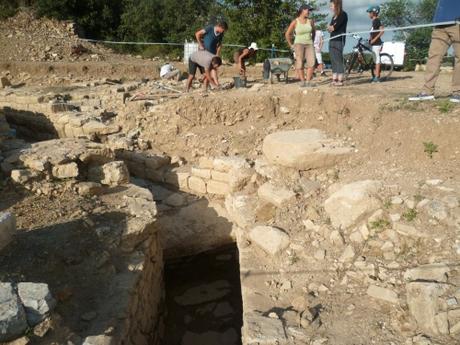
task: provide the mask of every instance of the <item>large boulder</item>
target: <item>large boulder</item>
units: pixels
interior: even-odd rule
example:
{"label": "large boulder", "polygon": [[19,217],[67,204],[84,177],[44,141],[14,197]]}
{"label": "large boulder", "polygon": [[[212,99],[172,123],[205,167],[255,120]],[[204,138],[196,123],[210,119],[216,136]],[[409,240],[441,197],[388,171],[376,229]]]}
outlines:
{"label": "large boulder", "polygon": [[376,198],[376,195],[382,186],[382,183],[378,181],[368,180],[351,183],[344,186],[336,192],[331,195],[325,202],[325,209],[331,220],[333,226],[337,228],[341,227],[346,228],[352,225],[361,217],[378,209],[381,205],[381,201]]}
{"label": "large boulder", "polygon": [[0,213],[0,250],[1,250],[10,243],[13,237],[16,230],[16,223],[14,215],[10,213]]}
{"label": "large boulder", "polygon": [[33,283],[27,282],[27,283],[18,283],[18,294],[25,308],[27,320],[30,326],[35,326],[44,320],[55,307],[56,303],[50,292],[48,285],[41,283]]}
{"label": "large boulder", "polygon": [[305,130],[282,131],[271,134],[266,137],[263,144],[263,152],[269,162],[276,165],[303,170],[308,170],[312,169],[332,166],[345,155],[351,152],[350,148],[344,147],[342,143],[328,138],[325,133],[317,129],[303,129]]}
{"label": "large boulder", "polygon": [[290,243],[290,239],[288,234],[281,230],[277,228],[268,226],[258,226],[250,231],[249,236],[251,240],[269,254],[274,255],[278,254],[284,250],[288,247]]}
{"label": "large boulder", "polygon": [[417,324],[417,328],[424,334],[431,336],[436,336],[444,334],[448,334],[447,312],[442,311],[442,303],[440,303],[440,297],[446,292],[447,286],[443,284],[424,282],[411,282],[406,285],[407,301],[410,312]]}
{"label": "large boulder", "polygon": [[0,283],[0,342],[6,342],[17,338],[23,334],[28,327],[26,319],[26,315],[23,307],[20,302],[18,297],[13,288],[12,284],[8,283]]}

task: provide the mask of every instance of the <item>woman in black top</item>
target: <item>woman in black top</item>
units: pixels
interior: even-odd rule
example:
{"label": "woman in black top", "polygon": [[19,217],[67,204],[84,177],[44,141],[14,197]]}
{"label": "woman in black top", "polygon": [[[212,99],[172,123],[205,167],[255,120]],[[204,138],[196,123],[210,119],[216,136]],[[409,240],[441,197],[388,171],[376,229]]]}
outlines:
{"label": "woman in black top", "polygon": [[332,86],[343,86],[344,66],[343,52],[345,44],[346,37],[341,35],[346,33],[347,29],[348,18],[347,13],[342,10],[342,0],[330,0],[330,8],[333,13],[333,17],[328,28],[331,38],[329,44],[329,49],[332,67]]}

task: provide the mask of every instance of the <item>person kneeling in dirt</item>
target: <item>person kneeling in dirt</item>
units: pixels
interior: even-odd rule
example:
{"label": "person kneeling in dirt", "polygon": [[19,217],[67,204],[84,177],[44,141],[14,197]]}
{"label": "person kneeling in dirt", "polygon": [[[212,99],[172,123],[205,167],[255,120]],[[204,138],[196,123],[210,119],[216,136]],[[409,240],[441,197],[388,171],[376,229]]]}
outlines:
{"label": "person kneeling in dirt", "polygon": [[215,55],[203,50],[199,50],[191,55],[189,59],[189,76],[187,82],[186,91],[189,92],[196,74],[198,68],[202,74],[205,74],[204,83],[206,91],[209,84],[216,87],[220,87],[218,80],[212,77],[211,74],[212,71],[216,71],[222,64],[222,60],[219,56]]}
{"label": "person kneeling in dirt", "polygon": [[179,81],[181,77],[181,73],[180,70],[176,69],[172,64],[168,63],[161,67],[160,74],[160,78],[166,80],[174,80]]}
{"label": "person kneeling in dirt", "polygon": [[251,58],[255,56],[256,56],[258,49],[257,43],[253,42],[249,47],[240,49],[235,52],[234,55],[234,60],[239,74],[244,78],[246,78],[246,61]]}

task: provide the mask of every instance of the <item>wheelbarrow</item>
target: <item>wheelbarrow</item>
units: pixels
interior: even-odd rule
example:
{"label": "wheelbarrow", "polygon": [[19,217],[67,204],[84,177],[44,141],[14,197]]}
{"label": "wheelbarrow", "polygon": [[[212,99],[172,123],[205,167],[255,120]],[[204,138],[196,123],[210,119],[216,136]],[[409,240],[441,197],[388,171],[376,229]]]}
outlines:
{"label": "wheelbarrow", "polygon": [[288,83],[288,77],[289,71],[293,64],[293,60],[290,58],[274,58],[270,59],[267,59],[264,64],[264,79],[266,80],[270,79],[270,82],[273,83],[273,76],[276,76],[279,83],[281,80],[281,75],[283,75],[286,83]]}

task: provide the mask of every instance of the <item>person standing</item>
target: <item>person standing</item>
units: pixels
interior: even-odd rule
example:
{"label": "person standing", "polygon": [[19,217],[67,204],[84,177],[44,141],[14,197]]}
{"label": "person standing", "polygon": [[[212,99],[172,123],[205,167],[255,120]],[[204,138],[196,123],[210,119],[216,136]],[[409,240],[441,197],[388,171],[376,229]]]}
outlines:
{"label": "person standing", "polygon": [[[301,83],[301,87],[313,86],[309,83],[312,80],[315,63],[315,55],[313,43],[315,35],[315,28],[314,21],[308,17],[313,9],[308,5],[302,5],[299,9],[296,19],[292,21],[285,34],[289,47],[293,48],[295,52],[296,64],[296,71]],[[307,63],[306,80],[305,77],[304,62],[306,58]],[[295,32],[295,36],[294,43],[292,43],[292,36]]]}
{"label": "person standing", "polygon": [[437,6],[433,22],[436,23],[453,23],[448,25],[436,26],[433,31],[429,51],[429,55],[426,67],[425,82],[422,92],[415,96],[408,99],[412,101],[434,100],[435,85],[439,77],[442,61],[448,50],[452,45],[455,56],[455,63],[452,81],[452,94],[449,100],[454,103],[460,103],[460,25],[458,22],[460,18],[460,2],[457,0],[439,0]]}
{"label": "person standing", "polygon": [[244,78],[246,78],[246,66],[245,64],[247,60],[257,55],[258,47],[257,43],[253,42],[250,46],[246,48],[242,48],[234,52],[234,61],[236,65],[239,74]]}
{"label": "person standing", "polygon": [[346,40],[345,34],[347,30],[348,18],[347,12],[343,11],[342,0],[330,0],[330,8],[333,14],[333,17],[328,27],[328,31],[330,34],[329,50],[331,58],[332,70],[332,86],[343,86],[343,79],[345,70],[344,63],[343,52]]}
{"label": "person standing", "polygon": [[381,67],[381,60],[380,55],[382,48],[383,43],[382,39],[381,39],[384,33],[384,27],[379,17],[380,11],[380,6],[371,6],[366,10],[369,16],[372,21],[372,24],[369,42],[371,46],[374,57],[375,67],[375,77],[370,81],[373,83],[380,83]]}
{"label": "person standing", "polygon": [[317,68],[317,69],[320,73],[321,76],[326,76],[326,74],[324,70],[324,65],[322,57],[322,50],[324,43],[324,35],[322,31],[320,30],[316,30],[315,33],[314,45],[316,58]]}
{"label": "person standing", "polygon": [[[227,22],[223,20],[219,20],[215,25],[210,25],[203,29],[199,30],[195,33],[195,37],[197,41],[200,50],[204,50],[209,52],[214,55],[221,56],[222,44],[225,32],[228,30],[228,26]],[[214,81],[218,83],[218,76],[216,70],[211,70],[211,76]]]}

